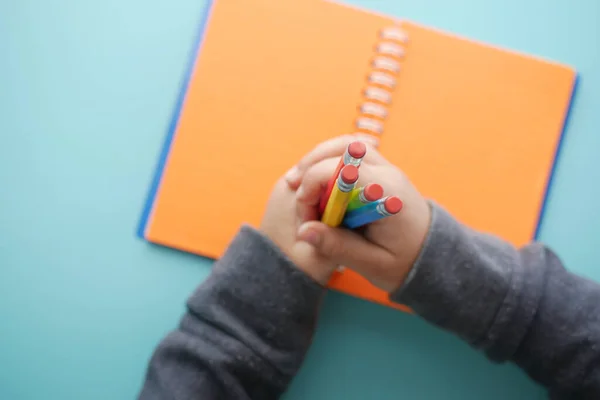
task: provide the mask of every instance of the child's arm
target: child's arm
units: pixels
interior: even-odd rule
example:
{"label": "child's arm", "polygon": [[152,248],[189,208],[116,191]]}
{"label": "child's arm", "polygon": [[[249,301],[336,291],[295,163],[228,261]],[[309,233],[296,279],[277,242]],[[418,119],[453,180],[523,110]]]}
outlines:
{"label": "child's arm", "polygon": [[295,194],[282,180],[276,184],[265,212],[259,231],[248,227],[242,229],[221,259],[215,263],[211,274],[189,299],[186,312],[178,327],[161,342],[151,359],[145,382],[139,397],[144,400],[181,399],[278,399],[298,369],[312,340],[319,306],[325,291],[324,286],[337,266],[320,256],[311,246],[297,240],[298,215],[314,216],[314,207],[305,208],[297,203]]}
{"label": "child's arm", "polygon": [[[368,226],[359,234],[341,229],[333,229],[317,222],[307,222],[300,227],[299,237],[315,246],[323,255],[360,273],[380,288],[389,292],[393,300],[408,305],[427,320],[458,335],[496,361],[513,361],[535,379],[549,388],[553,398],[600,398],[600,285],[567,272],[557,257],[541,244],[532,244],[519,250],[495,237],[476,232],[460,224],[438,206],[427,203],[401,171],[370,147],[360,169],[364,183],[375,182],[382,184],[388,194],[399,195],[404,202],[404,209],[399,213]],[[298,188],[298,201],[312,205],[319,197],[321,189],[330,177],[332,166],[353,138],[341,137],[324,143],[304,158],[287,178],[290,187]]]}
{"label": "child's arm", "polygon": [[251,228],[244,227],[225,254],[214,266],[210,276],[189,299],[186,313],[177,329],[168,335],[157,348],[150,362],[145,383],[138,398],[146,400],[167,399],[274,399],[279,397],[297,371],[312,339],[318,309],[325,289],[298,269],[264,236]]}
{"label": "child's arm", "polygon": [[432,205],[432,222],[428,237],[421,253],[407,280],[401,288],[391,295],[392,299],[411,306],[419,315],[438,326],[454,332],[475,347],[482,349],[494,361],[512,361],[521,367],[533,378],[550,389],[552,399],[600,398],[600,285],[567,272],[558,258],[548,249],[540,244],[532,244],[519,250],[498,238],[476,232],[461,225],[437,205]]}

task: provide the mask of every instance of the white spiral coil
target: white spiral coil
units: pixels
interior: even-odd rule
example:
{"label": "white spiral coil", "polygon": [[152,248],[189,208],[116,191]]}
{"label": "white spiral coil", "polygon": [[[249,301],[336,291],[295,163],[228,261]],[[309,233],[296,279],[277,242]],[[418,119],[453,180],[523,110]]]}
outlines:
{"label": "white spiral coil", "polygon": [[384,122],[389,113],[388,108],[392,101],[393,92],[397,85],[398,75],[401,71],[402,60],[405,55],[405,46],[408,41],[408,34],[398,26],[386,27],[380,31],[380,41],[375,48],[376,54],[371,64],[372,71],[367,75],[367,86],[363,92],[364,101],[359,106],[360,114],[355,121],[356,129],[360,132],[381,135],[384,129]]}

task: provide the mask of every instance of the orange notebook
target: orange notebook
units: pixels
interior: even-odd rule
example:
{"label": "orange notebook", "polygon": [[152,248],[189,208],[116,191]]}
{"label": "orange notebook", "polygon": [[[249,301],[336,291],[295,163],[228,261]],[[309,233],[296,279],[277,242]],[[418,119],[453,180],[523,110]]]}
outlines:
{"label": "orange notebook", "polygon": [[[577,73],[567,66],[489,46],[406,21],[323,0],[213,0],[168,138],[138,232],[147,241],[218,259],[243,222],[258,226],[273,183],[318,142],[346,133],[359,131],[380,136],[382,154],[403,169],[424,195],[436,200],[463,222],[480,230],[494,233],[519,246],[535,237],[556,155],[574,92]],[[370,285],[367,281],[347,269],[333,278],[330,287],[368,300],[391,306],[386,294]],[[204,190],[208,185],[228,195],[212,200]],[[244,193],[241,205],[237,193]]]}

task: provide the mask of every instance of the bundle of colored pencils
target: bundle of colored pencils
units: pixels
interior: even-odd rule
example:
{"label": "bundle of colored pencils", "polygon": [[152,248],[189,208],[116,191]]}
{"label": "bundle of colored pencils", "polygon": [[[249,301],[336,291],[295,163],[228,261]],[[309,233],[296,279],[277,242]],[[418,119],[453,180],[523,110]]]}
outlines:
{"label": "bundle of colored pencils", "polygon": [[371,183],[361,187],[356,187],[359,176],[359,167],[366,154],[366,147],[364,143],[357,141],[349,144],[336,169],[320,201],[319,210],[322,222],[333,227],[341,225],[351,229],[357,228],[386,217],[396,214],[402,209],[403,203],[397,196],[391,196],[383,197],[383,187],[376,183]]}

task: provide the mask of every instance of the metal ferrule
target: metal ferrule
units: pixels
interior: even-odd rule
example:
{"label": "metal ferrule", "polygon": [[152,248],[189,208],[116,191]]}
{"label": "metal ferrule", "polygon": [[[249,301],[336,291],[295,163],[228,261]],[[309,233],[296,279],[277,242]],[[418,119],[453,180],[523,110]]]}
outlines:
{"label": "metal ferrule", "polygon": [[353,165],[358,167],[360,164],[362,160],[362,158],[356,158],[352,157],[347,151],[344,153],[344,157],[343,159],[344,165]]}
{"label": "metal ferrule", "polygon": [[337,182],[339,190],[346,193],[347,192],[349,192],[354,188],[355,184],[356,183],[348,183],[344,182],[340,172]]}
{"label": "metal ferrule", "polygon": [[393,215],[385,209],[385,203],[386,202],[382,201],[377,205],[376,209],[379,214],[386,217],[389,216]]}
{"label": "metal ferrule", "polygon": [[366,199],[364,193],[364,187],[359,193],[357,197],[358,197],[359,201],[365,204],[370,202]]}

